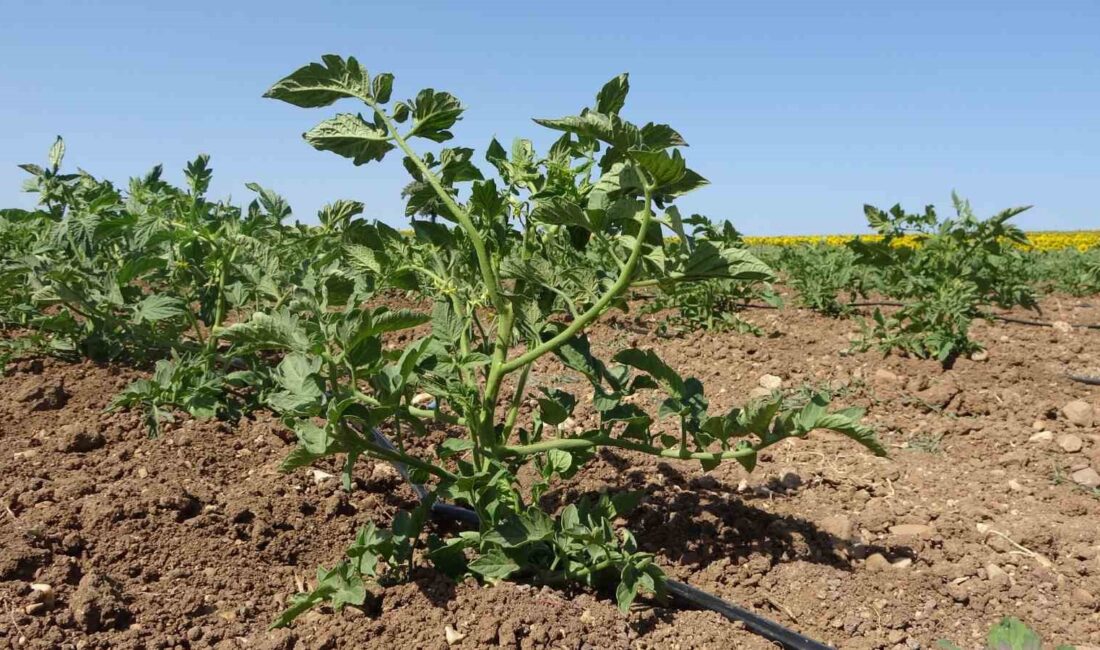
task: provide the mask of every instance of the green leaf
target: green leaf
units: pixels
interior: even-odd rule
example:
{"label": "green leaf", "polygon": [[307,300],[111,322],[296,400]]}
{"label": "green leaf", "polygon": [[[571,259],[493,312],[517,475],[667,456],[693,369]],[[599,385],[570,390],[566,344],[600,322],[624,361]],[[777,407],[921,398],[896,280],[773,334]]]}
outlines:
{"label": "green leaf", "polygon": [[300,322],[299,317],[285,310],[271,314],[256,312],[249,321],[234,324],[216,333],[220,338],[256,349],[279,349],[308,352],[312,343],[308,334]]}
{"label": "green leaf", "polygon": [[354,268],[364,273],[376,275],[381,275],[383,270],[380,262],[374,250],[366,246],[354,244],[345,247],[345,252],[347,256],[349,264]]}
{"label": "green leaf", "polygon": [[356,166],[372,161],[380,161],[394,146],[389,140],[386,131],[378,128],[364,120],[361,115],[344,113],[320,123],[309,131],[303,134],[303,138],[317,150],[330,151],[351,159]]}
{"label": "green leaf", "polygon": [[342,98],[361,98],[371,95],[369,76],[354,57],[349,57],[346,61],[340,56],[330,54],[322,56],[322,63],[311,63],[300,68],[275,84],[265,93],[263,97],[278,99],[300,107],[309,108],[327,106]]}
{"label": "green leaf", "polygon": [[558,449],[551,449],[547,456],[548,464],[552,471],[561,475],[567,474],[573,462],[572,455],[568,452]]}
{"label": "green leaf", "polygon": [[1041,639],[1033,630],[1019,620],[1012,617],[1008,617],[1001,620],[999,624],[992,628],[989,633],[987,643],[989,650],[1041,650]]}
{"label": "green leaf", "polygon": [[639,166],[649,174],[658,188],[679,181],[684,175],[686,171],[686,163],[678,150],[673,150],[671,154],[664,150],[657,151],[637,150],[632,150],[629,155],[637,162]]}
{"label": "green leaf", "polygon": [[60,134],[55,140],[49,151],[48,160],[51,167],[55,172],[60,168],[65,152],[65,144]]}
{"label": "green leaf", "polygon": [[367,330],[371,336],[416,327],[431,321],[431,316],[409,309],[390,310],[384,307],[380,307],[373,312]]}
{"label": "green leaf", "polygon": [[643,350],[636,348],[628,348],[619,352],[613,357],[614,361],[637,368],[653,377],[664,389],[672,394],[682,397],[686,395],[685,383],[682,377],[660,359],[654,350]]}
{"label": "green leaf", "polygon": [[184,307],[181,299],[161,294],[154,294],[145,297],[135,308],[134,317],[140,322],[154,322],[179,316],[184,313]]}
{"label": "green leaf", "polygon": [[597,104],[596,108],[597,112],[604,114],[618,114],[623,107],[627,96],[629,92],[629,81],[627,73],[623,73],[608,81],[601,89],[597,95]]}
{"label": "green leaf", "polygon": [[535,206],[531,213],[531,218],[540,222],[552,225],[578,226],[588,230],[593,230],[581,207],[575,203],[563,197],[552,197],[541,201],[536,202]]}
{"label": "green leaf", "polygon": [[320,566],[317,575],[317,585],[313,591],[292,596],[290,607],[281,614],[271,626],[272,629],[286,626],[303,613],[322,602],[326,601],[337,611],[348,605],[362,606],[366,598],[366,589],[362,579],[347,562],[342,562],[329,571]]}
{"label": "green leaf", "polygon": [[616,599],[618,607],[624,614],[628,612],[638,593],[638,589],[636,569],[632,565],[628,564],[623,567],[620,578],[620,581],[616,589]]}
{"label": "green leaf", "polygon": [[373,78],[371,85],[372,94],[376,101],[383,104],[389,102],[391,97],[394,75],[390,73],[380,73]]}
{"label": "green leaf", "polygon": [[437,142],[443,142],[452,138],[453,134],[447,130],[455,124],[460,118],[463,108],[457,98],[446,92],[438,92],[429,88],[420,91],[415,99],[409,103],[413,120],[413,125],[407,136],[411,137],[415,136],[425,138]]}
{"label": "green leaf", "polygon": [[502,550],[494,548],[482,554],[468,565],[470,570],[492,583],[502,580],[519,570],[520,566],[512,559],[506,555]]}

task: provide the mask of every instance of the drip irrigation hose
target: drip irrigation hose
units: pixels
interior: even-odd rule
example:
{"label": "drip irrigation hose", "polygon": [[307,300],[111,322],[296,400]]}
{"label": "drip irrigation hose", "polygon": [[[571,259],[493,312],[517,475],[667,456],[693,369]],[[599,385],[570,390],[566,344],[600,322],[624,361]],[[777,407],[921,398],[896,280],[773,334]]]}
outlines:
{"label": "drip irrigation hose", "polygon": [[[832,647],[804,636],[779,624],[711,594],[684,583],[667,579],[666,586],[670,594],[686,605],[715,612],[732,621],[740,622],[749,630],[789,650],[833,650]],[[432,514],[440,518],[456,521],[473,526],[479,525],[480,521],[477,513],[467,508],[446,503],[435,502],[431,508]],[[412,482],[405,464],[394,461],[392,465],[410,485],[420,501],[427,497],[429,491],[423,485]],[[376,428],[371,430],[374,443],[391,450],[395,450],[391,441]]]}
{"label": "drip irrigation hose", "polygon": [[1067,373],[1066,375],[1068,379],[1089,385],[1100,386],[1100,376],[1092,376]]}

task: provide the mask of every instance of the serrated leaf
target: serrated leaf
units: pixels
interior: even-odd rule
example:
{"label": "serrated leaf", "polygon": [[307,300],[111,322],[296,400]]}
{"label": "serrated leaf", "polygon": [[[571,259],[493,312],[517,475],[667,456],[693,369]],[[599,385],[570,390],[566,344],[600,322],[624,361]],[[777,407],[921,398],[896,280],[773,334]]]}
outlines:
{"label": "serrated leaf", "polygon": [[580,206],[564,197],[552,197],[537,202],[531,213],[531,218],[540,222],[552,225],[578,226],[592,231],[592,227]]}
{"label": "serrated leaf", "polygon": [[468,565],[469,569],[490,582],[496,582],[504,579],[519,570],[520,566],[513,560],[498,549],[492,549],[483,553]]}
{"label": "serrated leaf", "polygon": [[344,113],[322,122],[309,131],[303,134],[303,138],[317,150],[330,151],[351,159],[356,166],[372,161],[380,161],[394,146],[389,140],[386,132],[365,121],[361,115]]}
{"label": "serrated leaf", "polygon": [[160,294],[153,294],[146,297],[136,305],[134,313],[135,319],[142,322],[155,322],[180,316],[184,313],[184,307],[182,301],[177,298]]}
{"label": "serrated leaf", "polygon": [[629,78],[627,72],[617,76],[606,83],[597,94],[597,103],[596,108],[597,112],[609,115],[618,114],[623,107],[627,96],[629,92]]}
{"label": "serrated leaf", "polygon": [[651,177],[654,184],[658,188],[677,182],[683,177],[686,171],[686,163],[678,150],[673,150],[671,154],[664,150],[655,151],[641,150],[632,150],[629,155]]}
{"label": "serrated leaf", "polygon": [[368,73],[353,56],[345,60],[339,56],[330,54],[322,56],[322,63],[311,63],[298,69],[272,86],[263,97],[278,99],[300,107],[306,108],[327,106],[342,98],[369,96],[371,91]]}
{"label": "serrated leaf", "polygon": [[345,252],[347,256],[349,264],[355,269],[368,274],[382,275],[382,266],[378,259],[374,250],[366,246],[354,244],[345,247]]}
{"label": "serrated leaf", "polygon": [[438,92],[433,89],[429,88],[420,91],[415,100],[409,102],[414,125],[407,135],[421,137],[437,142],[442,142],[450,139],[454,136],[448,129],[458,121],[463,111],[463,107],[456,97],[446,92]]}

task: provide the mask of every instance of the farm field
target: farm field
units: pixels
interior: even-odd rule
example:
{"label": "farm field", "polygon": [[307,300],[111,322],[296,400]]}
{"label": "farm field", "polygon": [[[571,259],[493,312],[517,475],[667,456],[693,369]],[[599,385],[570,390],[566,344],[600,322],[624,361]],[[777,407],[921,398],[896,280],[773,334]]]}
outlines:
{"label": "farm field", "polygon": [[[680,198],[709,184],[685,162],[685,138],[668,124],[627,120],[628,75],[613,76],[576,115],[534,120],[557,139],[542,153],[526,138],[475,149],[448,145],[465,110],[455,95],[430,88],[397,100],[394,74],[368,70],[355,58],[327,55],[274,82],[265,98],[328,113],[302,137],[313,148],[364,165],[398,157],[410,179],[400,192],[410,231],[363,217],[363,202],[335,199],[304,224],[275,190],[250,182],[245,205],[211,197],[214,168],[207,154],[188,161],[176,186],[159,165],[118,185],[73,165],[59,136],[40,163],[20,164],[34,208],[0,210],[0,501],[0,638],[13,647],[103,648],[490,647],[521,648],[870,648],[981,647],[1033,650],[1041,637],[1085,650],[1100,643],[1100,249],[1092,232],[1026,234],[1015,221],[1028,205],[980,216],[956,193],[947,209],[862,206],[871,237],[747,239],[731,222],[679,211]],[[337,101],[362,113],[330,112]]]}
{"label": "farm field", "polygon": [[[667,362],[720,388],[711,400],[725,408],[771,373],[792,390],[804,384],[831,386],[841,403],[863,406],[891,456],[879,459],[825,435],[770,449],[766,467],[752,474],[732,465],[704,474],[697,465],[615,450],[599,454],[585,474],[563,482],[544,498],[554,505],[597,490],[643,490],[645,498],[626,523],[672,575],[794,627],[808,636],[846,648],[927,647],[941,637],[972,645],[1006,611],[1028,621],[1047,638],[1100,643],[1100,555],[1096,535],[1100,492],[1073,483],[1073,472],[1100,465],[1100,434],[1068,422],[1061,408],[1077,399],[1100,407],[1100,389],[1067,381],[1066,371],[1095,372],[1100,364],[1094,333],[1002,324],[977,326],[975,335],[992,349],[986,361],[963,360],[946,373],[935,362],[883,357],[877,353],[840,354],[853,330],[851,323],[793,308],[746,315],[768,334],[764,339],[731,333],[700,333],[662,340],[631,322],[610,322],[592,334],[598,349],[654,341]],[[230,423],[182,419],[151,441],[138,413],[104,413],[113,394],[141,373],[120,365],[34,360],[19,362],[0,382],[6,519],[0,533],[0,594],[11,616],[0,624],[9,641],[25,636],[29,647],[206,647],[478,647],[772,647],[711,613],[678,611],[648,603],[623,616],[603,594],[511,584],[482,587],[419,570],[410,583],[385,587],[360,611],[309,613],[290,630],[264,630],[316,564],[330,565],[359,526],[413,506],[415,496],[386,464],[362,461],[352,493],[340,491],[332,463],[283,475],[277,470],[293,434],[266,412]],[[1053,296],[1042,303],[1048,318],[1073,322],[1100,322],[1100,300]],[[54,585],[62,605],[44,617],[23,614],[30,579]],[[556,362],[534,369],[549,384],[569,387],[580,380]],[[582,405],[576,424],[583,427],[594,415]],[[448,646],[447,625],[466,638]]]}

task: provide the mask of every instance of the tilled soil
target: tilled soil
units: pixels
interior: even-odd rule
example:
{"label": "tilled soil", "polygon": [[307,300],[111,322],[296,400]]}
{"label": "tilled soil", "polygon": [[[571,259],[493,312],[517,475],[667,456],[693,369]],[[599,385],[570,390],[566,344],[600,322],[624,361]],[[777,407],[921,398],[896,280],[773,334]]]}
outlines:
{"label": "tilled soil", "polygon": [[[594,347],[605,354],[629,345],[655,347],[670,365],[705,382],[713,413],[744,401],[766,373],[779,377],[787,391],[806,385],[831,388],[835,404],[864,406],[892,456],[878,459],[841,436],[818,434],[769,449],[751,476],[733,462],[706,474],[695,464],[656,460],[619,450],[602,452],[585,471],[545,497],[549,508],[601,490],[643,490],[646,497],[626,523],[671,575],[839,648],[927,648],[945,637],[965,648],[980,647],[987,628],[1005,614],[1020,617],[1053,642],[1100,645],[1100,490],[1090,486],[1100,466],[1100,388],[1068,381],[1065,372],[1100,374],[1100,332],[978,323],[973,333],[990,348],[986,360],[963,359],[947,372],[934,362],[845,351],[857,324],[791,308],[747,313],[767,337],[700,332],[660,339],[621,319],[593,331]],[[623,616],[607,594],[504,584],[492,587],[456,583],[423,568],[408,583],[377,589],[364,609],[311,611],[288,630],[266,631],[288,596],[310,581],[318,565],[338,561],[357,528],[371,520],[385,526],[396,509],[412,506],[414,495],[389,467],[362,460],[353,491],[340,490],[331,465],[283,475],[275,468],[291,446],[289,433],[266,412],[229,423],[181,418],[156,439],[148,439],[139,413],[104,411],[114,393],[142,373],[123,367],[40,359],[16,363],[0,381],[0,610],[0,643],[19,648],[766,648],[772,645],[716,615],[641,602]],[[1053,296],[1042,305],[1048,320],[1100,323],[1100,302]],[[578,378],[550,360],[537,368],[530,384],[549,383],[586,395]],[[582,405],[572,426],[583,427],[592,412]],[[1094,424],[1083,406],[1063,408],[1079,399],[1096,410]]]}

